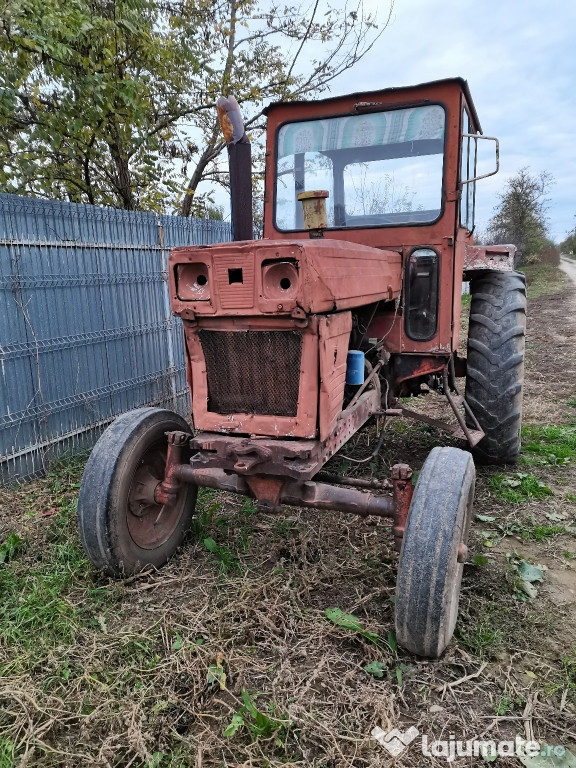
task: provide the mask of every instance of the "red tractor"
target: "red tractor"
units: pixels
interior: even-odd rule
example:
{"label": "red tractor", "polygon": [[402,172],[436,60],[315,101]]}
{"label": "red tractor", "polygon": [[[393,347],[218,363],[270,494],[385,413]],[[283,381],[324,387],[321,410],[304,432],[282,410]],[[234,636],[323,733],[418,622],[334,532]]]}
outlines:
{"label": "red tractor", "polygon": [[[514,270],[514,246],[474,246],[475,181],[498,170],[498,145],[496,139],[496,170],[480,175],[478,155],[484,136],[465,80],[449,79],[420,85],[308,102],[276,103],[268,108],[263,240],[252,240],[250,185],[243,132],[232,105],[221,111],[230,153],[235,242],[177,248],[171,253],[169,270],[171,309],[183,322],[194,431],[179,414],[154,408],[143,408],[121,415],[98,440],[86,467],[78,503],[80,536],[94,565],[114,577],[163,564],[183,542],[194,512],[198,486],[248,495],[263,512],[279,512],[284,505],[390,517],[399,557],[395,607],[397,642],[417,655],[438,657],[454,633],[474,492],[474,458],[485,463],[512,463],[519,457],[526,302],[524,277]],[[373,418],[420,418],[467,442],[468,450],[436,446],[427,457],[413,491],[410,466],[393,465],[390,480],[349,478],[323,472],[323,465]],[[442,395],[454,414],[452,425],[403,407],[401,398],[421,393],[423,386]],[[463,280],[469,281],[472,295],[467,360],[457,355]],[[465,393],[458,392],[457,377],[465,377]]]}

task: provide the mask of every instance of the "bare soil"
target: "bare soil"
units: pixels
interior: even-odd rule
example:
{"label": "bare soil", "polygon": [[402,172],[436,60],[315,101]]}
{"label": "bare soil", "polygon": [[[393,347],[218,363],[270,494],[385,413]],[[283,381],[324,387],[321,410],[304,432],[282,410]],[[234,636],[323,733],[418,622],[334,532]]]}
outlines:
{"label": "bare soil", "polygon": [[[57,467],[45,478],[15,489],[0,489],[0,545],[14,532],[24,542],[0,570],[0,588],[10,589],[0,646],[0,766],[65,766],[237,768],[292,765],[324,768],[446,765],[444,757],[425,757],[414,743],[395,760],[369,733],[377,725],[385,731],[413,726],[432,739],[510,739],[517,735],[576,750],[576,539],[564,526],[576,531],[576,462],[562,464],[478,469],[475,513],[494,519],[474,521],[471,552],[484,557],[466,566],[456,638],[439,661],[422,660],[395,647],[393,614],[396,562],[389,527],[378,520],[290,509],[282,516],[260,515],[245,500],[209,492],[202,494],[194,536],[163,571],[112,583],[95,572],[79,551],[73,511],[82,463]],[[545,292],[530,301],[527,346],[525,424],[576,424],[576,289],[556,276]],[[373,430],[357,436],[332,463],[332,469],[359,475],[387,475],[390,465],[403,460],[418,469],[434,444],[457,444],[429,426],[392,421],[381,456],[370,464],[353,463],[370,452],[375,439]],[[516,472],[533,474],[553,492],[546,499],[509,503],[496,494],[493,478],[499,474],[514,477]],[[543,582],[533,600],[520,591],[514,564],[521,557],[543,569]],[[361,634],[333,625],[324,614],[331,607],[353,614],[381,639],[375,644]],[[482,757],[456,757],[452,765],[485,765]],[[519,766],[517,757],[498,757],[498,766]],[[246,710],[245,691],[265,720]],[[235,734],[223,733],[240,714],[243,720]],[[380,662],[381,678],[364,670],[372,662]],[[207,551],[205,538],[218,542],[218,554]],[[63,576],[47,591],[48,573]],[[47,615],[39,615],[44,593],[49,604]]]}

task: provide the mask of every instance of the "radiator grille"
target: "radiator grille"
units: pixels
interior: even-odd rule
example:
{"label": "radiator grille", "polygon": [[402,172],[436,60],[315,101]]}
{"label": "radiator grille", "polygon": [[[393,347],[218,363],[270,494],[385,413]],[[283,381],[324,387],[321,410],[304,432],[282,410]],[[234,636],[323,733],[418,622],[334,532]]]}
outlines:
{"label": "radiator grille", "polygon": [[217,331],[201,330],[199,334],[206,362],[208,393],[208,411],[222,414],[247,413],[282,416],[297,416],[302,342],[302,333],[293,330],[281,331]]}

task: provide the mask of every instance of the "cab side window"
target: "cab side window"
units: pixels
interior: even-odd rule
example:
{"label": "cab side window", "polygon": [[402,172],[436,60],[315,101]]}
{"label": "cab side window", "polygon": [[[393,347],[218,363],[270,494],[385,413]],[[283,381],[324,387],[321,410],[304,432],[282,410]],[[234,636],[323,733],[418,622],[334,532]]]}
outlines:
{"label": "cab side window", "polygon": [[[462,195],[460,205],[460,225],[470,231],[474,228],[475,208],[476,182],[463,183],[476,176],[477,157],[476,144],[472,138],[462,135],[461,159],[460,180],[462,183]],[[462,134],[469,134],[473,132],[472,124],[467,110],[464,107],[462,117]]]}

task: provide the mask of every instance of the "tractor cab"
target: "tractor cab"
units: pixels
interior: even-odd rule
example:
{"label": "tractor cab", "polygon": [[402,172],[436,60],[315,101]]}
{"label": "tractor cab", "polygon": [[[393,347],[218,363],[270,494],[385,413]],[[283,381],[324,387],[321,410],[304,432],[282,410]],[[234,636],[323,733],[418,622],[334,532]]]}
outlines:
{"label": "tractor cab", "polygon": [[[311,237],[361,244],[401,254],[404,290],[402,300],[404,321],[387,328],[397,308],[379,306],[370,336],[378,339],[387,329],[390,352],[438,354],[457,348],[462,279],[471,256],[488,258],[487,268],[497,262],[510,263],[510,248],[488,253],[473,247],[476,181],[498,171],[498,140],[484,136],[466,81],[455,78],[404,88],[395,88],[310,102],[279,102],[268,107],[267,150],[264,237],[277,240]],[[325,204],[325,219],[316,226],[306,226],[304,198],[316,190],[323,194],[314,201],[317,208]],[[484,140],[496,154],[489,159],[486,149],[481,153],[484,164],[493,165],[482,177],[478,174],[479,149]]]}
{"label": "tractor cab", "polygon": [[311,102],[280,102],[268,107],[266,187],[264,236],[271,239],[289,237],[306,231],[298,195],[309,190],[327,190],[325,237],[348,240],[382,248],[441,243],[443,239],[460,237],[465,243],[473,231],[479,140],[484,139],[467,84],[463,79],[451,79],[405,88],[395,88]]}

